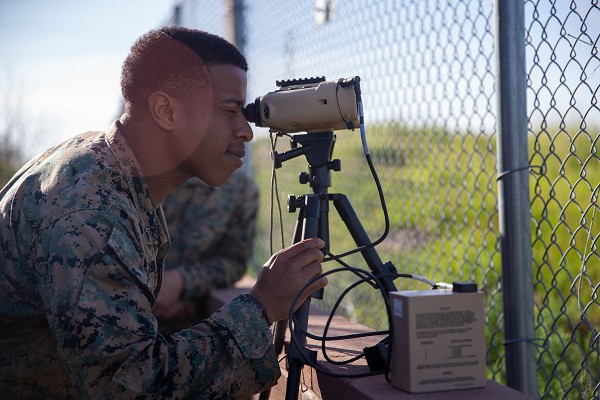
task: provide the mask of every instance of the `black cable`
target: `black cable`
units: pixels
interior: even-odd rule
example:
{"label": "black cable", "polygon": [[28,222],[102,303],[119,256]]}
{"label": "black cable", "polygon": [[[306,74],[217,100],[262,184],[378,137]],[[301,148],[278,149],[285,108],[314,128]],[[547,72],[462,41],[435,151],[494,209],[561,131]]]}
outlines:
{"label": "black cable", "polygon": [[[326,345],[326,340],[333,340],[327,336],[329,328],[338,308],[345,297],[349,292],[357,286],[372,279],[370,277],[366,277],[362,279],[357,281],[351,285],[346,288],[338,298],[331,311],[324,328],[323,334],[323,338],[321,346],[323,357],[324,355],[325,360],[335,365],[344,365],[358,360],[363,357],[364,357],[364,353],[358,355],[350,359],[339,361],[332,360],[327,354]],[[372,332],[370,336],[377,336],[381,335],[390,334],[390,330],[384,331]],[[358,337],[364,337],[363,335]]]}
{"label": "black cable", "polygon": [[384,231],[380,237],[375,241],[365,245],[359,246],[351,250],[335,255],[331,254],[329,258],[325,258],[324,262],[345,257],[376,246],[385,240],[389,232],[390,223],[389,222],[389,217],[382,187],[370,156],[367,152],[365,156],[370,170],[376,185],[384,218]]}
{"label": "black cable", "polygon": [[[289,326],[291,337],[290,344],[296,347],[301,355],[303,364],[308,365],[317,371],[332,377],[345,378],[354,378],[370,376],[380,374],[385,371],[379,371],[350,374],[339,374],[325,370],[309,359],[308,358],[305,353],[305,349],[301,349],[299,344],[294,339],[294,335],[296,331],[308,337],[318,340],[327,340],[328,338],[318,336],[311,334],[306,330],[298,326],[293,311],[301,293],[309,287],[312,284],[323,277],[336,272],[346,271],[344,269],[335,269],[319,275],[307,283],[298,293],[292,302],[291,309],[292,311],[289,317]],[[344,338],[357,338],[366,336],[370,333],[363,333],[361,334],[356,334],[340,336],[337,340],[341,340]],[[362,273],[369,274],[367,271],[361,270]],[[388,312],[388,321],[390,317],[389,309]],[[373,279],[377,279],[374,275]]]}
{"label": "black cable", "polygon": [[[273,198],[275,198],[277,202],[278,209],[281,240],[281,248],[283,248],[285,244],[284,235],[283,220],[278,188],[274,156],[273,155],[272,172],[271,176],[270,195],[270,233],[269,237],[270,243],[270,251],[271,255],[274,254],[273,247],[273,216],[274,212],[273,211],[274,203]],[[278,134],[274,139],[271,131],[270,135],[271,149],[271,154],[274,155],[275,153]]]}
{"label": "black cable", "polygon": [[[328,341],[348,340],[374,336],[380,336],[386,334],[393,335],[392,318],[391,308],[389,302],[388,296],[381,283],[380,278],[385,278],[389,276],[385,275],[377,276],[370,272],[360,268],[352,267],[346,264],[343,268],[337,268],[320,274],[309,281],[298,293],[293,299],[288,320],[291,337],[290,343],[298,349],[301,355],[303,363],[313,368],[317,371],[333,377],[346,378],[353,378],[369,376],[385,373],[387,381],[389,381],[389,371],[391,359],[392,344],[389,345],[387,363],[386,368],[381,371],[373,371],[351,374],[341,374],[328,371],[309,360],[304,351],[294,338],[294,334],[300,334],[306,337],[317,341],[321,341],[321,348],[326,361],[334,365],[346,365],[358,360],[365,356],[364,353],[345,360],[339,361],[332,360],[327,354],[326,345]],[[331,337],[327,337],[327,333],[337,310],[343,299],[352,289],[361,284],[370,281],[374,281],[376,286],[382,294],[384,300],[388,322],[388,330],[382,331],[367,332]],[[323,336],[316,335],[309,332],[298,324],[294,314],[294,310],[301,294],[312,284],[323,277],[340,272],[352,272],[361,278],[349,286],[344,291],[338,298],[332,310],[329,315],[324,328]],[[399,277],[412,278],[416,275],[407,274],[389,274],[395,279]]]}

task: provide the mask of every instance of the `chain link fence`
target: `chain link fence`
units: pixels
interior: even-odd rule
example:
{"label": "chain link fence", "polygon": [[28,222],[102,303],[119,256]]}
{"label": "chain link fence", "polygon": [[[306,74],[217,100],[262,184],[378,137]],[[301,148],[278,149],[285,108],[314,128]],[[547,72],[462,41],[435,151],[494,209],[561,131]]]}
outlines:
{"label": "chain link fence", "polygon": [[[240,44],[250,63],[248,101],[275,89],[275,80],[321,76],[330,80],[355,76],[361,77],[368,145],[385,194],[391,228],[385,241],[377,248],[383,260],[392,260],[399,272],[417,274],[435,281],[476,281],[486,297],[487,377],[503,384],[511,363],[506,364],[502,272],[500,248],[502,225],[498,211],[497,96],[494,9],[492,0],[419,1],[379,0],[230,1],[225,3],[184,0],[179,7],[179,23],[226,36],[231,13],[244,16],[238,28],[245,34]],[[547,399],[587,399],[600,397],[600,301],[599,203],[600,181],[598,86],[600,82],[600,8],[597,1],[539,1],[524,1],[527,109],[530,174],[531,237],[535,338],[520,338],[536,348],[538,398]],[[288,137],[270,138],[268,131],[256,128],[250,166],[261,189],[261,208],[254,271],[277,249],[291,243],[296,216],[283,210],[279,223],[278,208],[284,208],[287,194],[307,194],[311,188],[300,184],[296,176],[306,169],[306,160],[292,159],[276,171],[277,190],[271,192],[272,170],[270,151],[289,151]],[[334,173],[331,193],[346,193],[372,240],[383,233],[384,220],[373,179],[367,167],[358,132],[338,131],[333,157],[341,160],[342,170]],[[374,328],[386,328],[387,321],[380,293],[362,285],[344,298],[341,308],[346,317]],[[354,247],[344,223],[332,212],[330,216],[331,252],[339,254]],[[330,277],[323,305],[329,307],[352,281],[352,275]],[[399,290],[428,288],[419,281],[397,280]],[[347,263],[364,268],[361,257],[349,257]]]}
{"label": "chain link fence", "polygon": [[538,354],[539,390],[547,398],[564,393],[564,398],[600,398],[600,343],[600,310],[598,297],[600,289],[600,253],[599,249],[600,213],[598,200],[600,188],[600,157],[598,152],[600,121],[598,102],[600,79],[599,36],[600,9],[597,1],[552,2],[541,6],[541,2],[525,1],[526,19],[527,84],[531,178],[532,246],[533,251],[536,317],[536,337],[540,345]]}

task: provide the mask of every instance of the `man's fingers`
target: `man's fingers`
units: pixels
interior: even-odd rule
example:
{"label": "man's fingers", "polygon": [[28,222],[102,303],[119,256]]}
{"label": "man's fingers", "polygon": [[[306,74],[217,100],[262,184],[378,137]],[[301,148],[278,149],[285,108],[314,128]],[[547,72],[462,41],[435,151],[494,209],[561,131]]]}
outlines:
{"label": "man's fingers", "polygon": [[323,276],[314,282],[304,290],[300,296],[300,300],[296,304],[296,309],[299,308],[302,303],[313,293],[323,288],[327,285],[328,282],[327,277]]}
{"label": "man's fingers", "polygon": [[309,238],[296,243],[286,249],[286,256],[290,258],[290,259],[295,257],[301,254],[310,249],[318,249],[323,248],[325,244],[323,240],[319,238]]}
{"label": "man's fingers", "polygon": [[295,266],[296,271],[302,271],[308,266],[314,264],[319,265],[323,261],[324,257],[321,251],[316,248],[312,248],[304,251],[293,258],[289,260],[291,262],[287,266]]}
{"label": "man's fingers", "polygon": [[[274,254],[260,271],[256,284],[250,294],[265,306],[271,322],[277,321],[287,315],[292,300],[306,283],[323,272],[321,263],[324,258],[323,254],[320,250],[325,244],[321,238],[310,238],[299,242]],[[320,278],[305,291],[304,301],[309,294],[322,288],[328,280]]]}
{"label": "man's fingers", "polygon": [[315,277],[323,272],[323,268],[321,263],[317,261],[316,261],[306,264],[302,269],[302,273],[304,277],[305,277],[307,281]]}

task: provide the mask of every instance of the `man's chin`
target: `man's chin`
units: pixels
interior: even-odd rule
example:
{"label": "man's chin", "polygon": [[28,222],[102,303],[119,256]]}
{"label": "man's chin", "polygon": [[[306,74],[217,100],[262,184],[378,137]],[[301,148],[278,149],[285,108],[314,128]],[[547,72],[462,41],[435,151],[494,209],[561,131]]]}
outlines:
{"label": "man's chin", "polygon": [[207,178],[201,177],[200,177],[205,183],[211,186],[220,186],[222,185],[230,178],[233,173],[237,168],[228,173],[224,172],[219,174],[213,174],[210,176],[205,177]]}

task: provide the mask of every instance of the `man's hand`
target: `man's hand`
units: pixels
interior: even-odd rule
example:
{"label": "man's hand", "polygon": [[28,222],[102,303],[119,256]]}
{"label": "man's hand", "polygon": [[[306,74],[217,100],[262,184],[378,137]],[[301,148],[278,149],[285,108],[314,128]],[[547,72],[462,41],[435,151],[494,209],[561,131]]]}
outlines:
{"label": "man's hand", "polygon": [[[250,293],[253,297],[264,305],[271,323],[287,318],[290,310],[290,306],[294,298],[306,283],[316,276],[322,273],[322,262],[324,258],[323,254],[319,249],[325,245],[321,239],[315,238],[304,240],[274,254],[261,269],[256,283]],[[310,294],[326,286],[328,278],[322,277],[304,291],[296,304],[297,309]]]}

